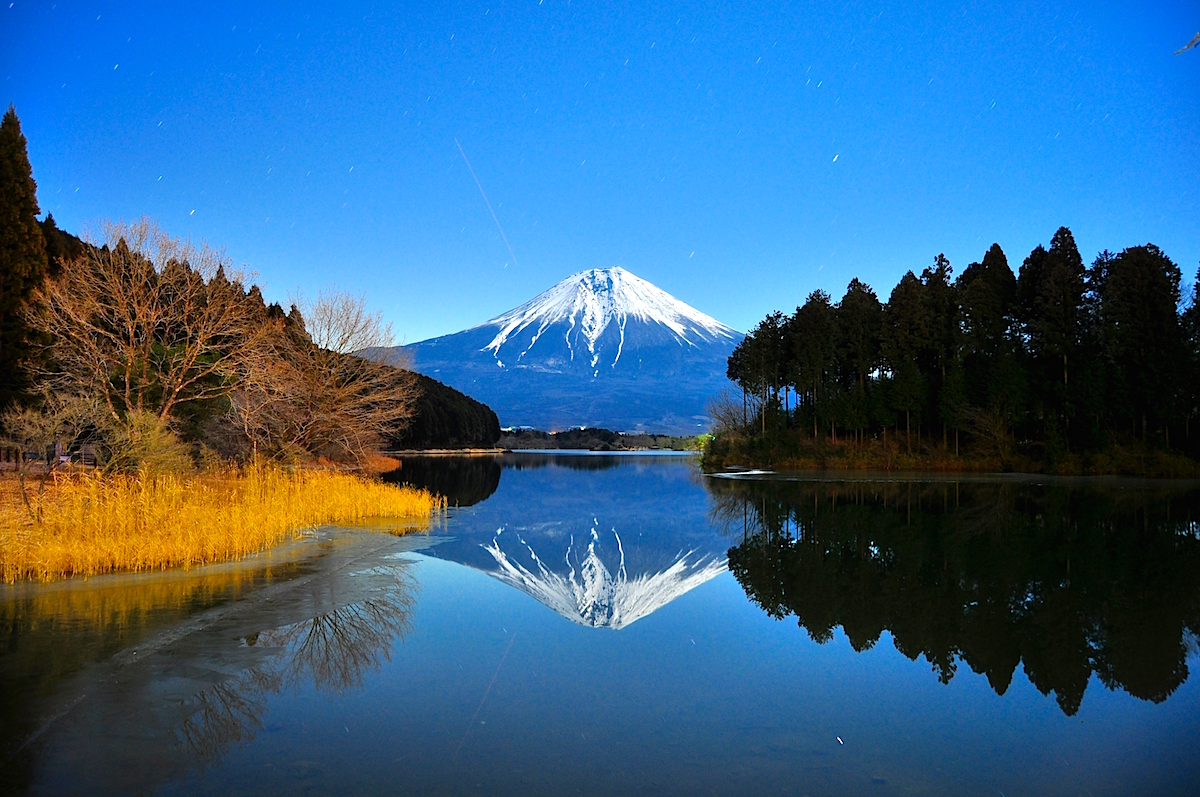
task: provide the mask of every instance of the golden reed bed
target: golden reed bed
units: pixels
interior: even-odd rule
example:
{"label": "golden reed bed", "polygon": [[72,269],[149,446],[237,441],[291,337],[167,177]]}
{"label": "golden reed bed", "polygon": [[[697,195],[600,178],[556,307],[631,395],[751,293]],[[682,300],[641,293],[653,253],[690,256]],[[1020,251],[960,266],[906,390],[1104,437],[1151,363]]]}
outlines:
{"label": "golden reed bed", "polygon": [[15,480],[6,479],[0,492],[0,578],[9,583],[24,579],[49,580],[68,576],[187,567],[236,559],[295,538],[307,530],[326,524],[355,523],[374,518],[413,521],[413,528],[427,527],[430,516],[444,507],[444,500],[425,491],[390,485],[335,471],[254,467],[180,476],[104,476],[94,472],[57,475],[41,497],[32,485],[33,516],[21,501]]}

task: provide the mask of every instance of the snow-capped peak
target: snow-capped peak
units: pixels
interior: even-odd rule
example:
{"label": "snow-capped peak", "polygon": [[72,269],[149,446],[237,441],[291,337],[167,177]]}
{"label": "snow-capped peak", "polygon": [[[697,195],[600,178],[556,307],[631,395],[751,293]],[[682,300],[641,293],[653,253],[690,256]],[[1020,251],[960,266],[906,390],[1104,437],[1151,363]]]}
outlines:
{"label": "snow-capped peak", "polygon": [[532,338],[522,353],[527,352],[548,328],[560,323],[566,325],[565,335],[573,353],[575,341],[582,337],[594,367],[599,358],[595,342],[611,323],[617,324],[620,336],[613,364],[619,359],[626,325],[630,320],[661,326],[670,331],[681,345],[735,338],[738,334],[734,330],[620,267],[583,271],[568,277],[530,301],[488,322],[484,327],[499,327],[495,337],[484,349],[497,357],[503,345],[529,328],[533,330]]}

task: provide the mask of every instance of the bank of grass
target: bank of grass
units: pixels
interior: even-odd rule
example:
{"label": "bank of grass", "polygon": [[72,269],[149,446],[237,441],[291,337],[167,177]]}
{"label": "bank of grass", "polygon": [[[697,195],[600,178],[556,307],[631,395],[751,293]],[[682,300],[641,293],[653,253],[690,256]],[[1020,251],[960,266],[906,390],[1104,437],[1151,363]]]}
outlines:
{"label": "bank of grass", "polygon": [[240,558],[300,536],[304,531],[326,524],[355,523],[374,518],[405,521],[405,528],[427,528],[430,517],[444,507],[445,500],[426,491],[386,484],[357,475],[326,469],[284,469],[272,467],[246,467],[205,471],[191,475],[103,475],[95,471],[57,474],[43,493],[30,489],[31,509],[25,506],[14,477],[0,481],[0,578],[7,582],[29,579],[46,581],[71,576],[196,566]]}
{"label": "bank of grass", "polygon": [[814,440],[810,435],[791,430],[766,434],[720,433],[706,446],[701,463],[706,472],[734,467],[798,470],[849,470],[993,473],[1012,472],[1064,475],[1109,475],[1184,478],[1200,478],[1200,463],[1176,452],[1155,449],[1139,444],[1112,445],[1100,451],[1081,453],[1048,450],[1045,446],[1023,448],[1016,445],[1004,452],[955,451],[952,438],[943,446],[940,437],[932,442],[894,433],[859,441],[852,438]]}

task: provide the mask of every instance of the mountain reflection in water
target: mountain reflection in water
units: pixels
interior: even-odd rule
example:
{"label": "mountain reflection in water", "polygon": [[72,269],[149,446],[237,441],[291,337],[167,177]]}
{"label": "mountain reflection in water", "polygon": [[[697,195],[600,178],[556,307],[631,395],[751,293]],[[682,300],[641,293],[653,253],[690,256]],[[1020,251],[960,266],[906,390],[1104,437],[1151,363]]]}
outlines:
{"label": "mountain reflection in water", "polygon": [[[724,552],[729,543],[704,524],[696,524],[670,505],[684,484],[695,490],[698,475],[687,458],[658,452],[599,456],[588,452],[518,452],[494,457],[412,456],[386,478],[431,490],[445,496],[451,506],[472,509],[454,516],[452,536],[430,550],[429,555],[475,568],[528,595],[574,623],[596,628],[622,629],[726,571]],[[481,500],[496,490],[505,471],[509,495],[486,503]],[[686,467],[662,467],[664,461],[673,461]],[[579,471],[591,472],[596,478],[586,478]]]}
{"label": "mountain reflection in water", "polygon": [[855,650],[867,650],[888,630],[897,649],[912,660],[924,654],[942,682],[950,682],[960,661],[985,677],[998,695],[1006,693],[1018,663],[1043,695],[1052,692],[1065,715],[1076,714],[1093,673],[1106,686],[1155,703],[1163,701],[1188,677],[1187,659],[1200,629],[1200,489],[1194,487],[1104,485],[1078,482],[1041,485],[1016,481],[797,481],[713,478],[705,480],[713,499],[713,516],[743,540],[728,551],[729,567],[752,601],[778,620],[792,615],[815,641],[824,643],[840,625]]}
{"label": "mountain reflection in water", "polygon": [[[586,547],[572,535],[568,539],[564,557],[565,572],[555,572],[555,561],[548,564],[540,558],[532,544],[523,537],[499,530],[483,549],[495,559],[498,570],[491,573],[494,577],[524,592],[570,620],[587,626],[620,629],[648,615],[699,585],[726,571],[724,557],[698,553],[694,550],[680,551],[662,570],[637,572],[631,577],[626,566],[626,556],[619,533],[614,529],[602,536],[598,526],[593,526],[590,535],[585,536]],[[557,545],[543,539],[543,548],[557,549]],[[510,557],[502,545],[510,545],[515,549]],[[612,566],[606,565],[603,555],[607,550]],[[532,569],[521,564],[522,559],[532,561]]]}

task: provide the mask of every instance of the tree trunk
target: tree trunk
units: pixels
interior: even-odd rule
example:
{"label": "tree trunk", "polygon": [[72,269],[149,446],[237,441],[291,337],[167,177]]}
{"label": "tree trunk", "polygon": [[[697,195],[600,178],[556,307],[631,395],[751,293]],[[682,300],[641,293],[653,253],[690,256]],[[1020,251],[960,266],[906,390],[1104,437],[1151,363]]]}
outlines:
{"label": "tree trunk", "polygon": [[763,435],[765,438],[765,412],[767,404],[767,386],[764,379],[762,387],[762,403],[760,407],[761,426]]}

